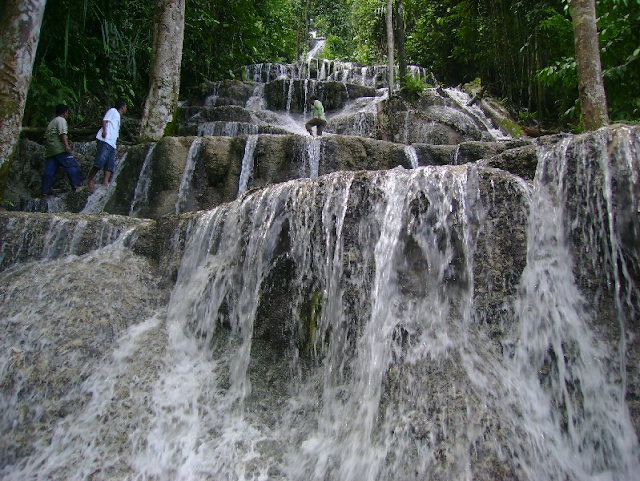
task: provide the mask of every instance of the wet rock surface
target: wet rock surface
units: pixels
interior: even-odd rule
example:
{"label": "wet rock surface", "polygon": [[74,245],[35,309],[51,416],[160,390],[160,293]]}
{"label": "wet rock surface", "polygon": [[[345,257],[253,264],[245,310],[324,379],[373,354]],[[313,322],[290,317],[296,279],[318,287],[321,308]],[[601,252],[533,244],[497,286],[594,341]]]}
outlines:
{"label": "wet rock surface", "polygon": [[[206,85],[203,98],[182,107],[182,134],[152,144],[120,146],[118,175],[101,205],[92,203],[94,192],[69,193],[63,172],[56,176],[54,200],[37,199],[44,154],[42,145],[22,139],[7,193],[11,211],[0,213],[0,383],[2,423],[0,475],[14,480],[36,475],[53,479],[179,479],[187,472],[207,480],[265,476],[275,479],[353,479],[366,472],[370,479],[574,479],[611,473],[623,479],[636,472],[640,426],[640,333],[639,176],[640,128],[618,125],[587,135],[515,139],[498,135],[454,93],[435,86],[414,103],[400,97],[383,98],[381,71],[372,71],[365,86],[337,81],[340,66],[318,62],[286,80],[281,75],[294,67],[263,66],[247,76],[255,81]],[[323,95],[329,120],[325,136],[315,139],[301,132],[308,95]],[[92,142],[73,144],[84,176],[91,167],[95,148]],[[78,213],[93,204],[96,214]]]}

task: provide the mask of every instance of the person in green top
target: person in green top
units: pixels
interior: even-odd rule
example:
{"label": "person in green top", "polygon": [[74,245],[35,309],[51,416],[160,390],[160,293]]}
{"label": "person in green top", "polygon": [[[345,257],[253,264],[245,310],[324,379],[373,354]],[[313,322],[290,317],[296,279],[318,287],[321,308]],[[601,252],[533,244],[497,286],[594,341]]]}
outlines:
{"label": "person in green top", "polygon": [[327,123],[323,105],[320,100],[315,97],[310,97],[310,103],[313,107],[313,116],[305,125],[306,130],[313,136],[312,126],[316,126],[316,134],[321,137],[323,130]]}
{"label": "person in green top", "polygon": [[66,105],[60,104],[56,106],[56,117],[49,123],[45,132],[45,151],[46,161],[43,175],[41,192],[43,196],[48,196],[52,194],[52,186],[54,177],[59,167],[63,167],[68,177],[72,187],[76,191],[81,189],[82,181],[77,162],[75,158],[71,155],[71,148],[67,139],[68,129],[67,120],[69,116],[69,110]]}

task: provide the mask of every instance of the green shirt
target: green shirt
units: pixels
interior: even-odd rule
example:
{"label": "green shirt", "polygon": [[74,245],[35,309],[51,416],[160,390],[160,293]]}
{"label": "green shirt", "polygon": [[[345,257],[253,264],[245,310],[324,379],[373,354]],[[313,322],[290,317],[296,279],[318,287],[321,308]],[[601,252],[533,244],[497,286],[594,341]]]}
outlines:
{"label": "green shirt", "polygon": [[323,105],[319,100],[315,100],[314,104],[313,105],[313,118],[317,118],[319,115],[322,120],[326,121],[326,118]]}
{"label": "green shirt", "polygon": [[48,125],[45,134],[45,157],[51,157],[61,153],[65,152],[65,147],[60,137],[62,134],[67,135],[68,131],[68,127],[66,119],[57,115]]}

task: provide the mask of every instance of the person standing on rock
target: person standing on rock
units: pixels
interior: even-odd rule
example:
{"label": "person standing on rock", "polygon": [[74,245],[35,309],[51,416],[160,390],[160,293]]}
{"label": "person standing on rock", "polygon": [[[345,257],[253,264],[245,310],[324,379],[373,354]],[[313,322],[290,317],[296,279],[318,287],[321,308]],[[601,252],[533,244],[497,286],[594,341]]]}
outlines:
{"label": "person standing on rock", "polygon": [[310,103],[313,107],[313,116],[305,125],[306,130],[313,136],[312,127],[316,126],[316,132],[317,136],[322,136],[323,130],[327,123],[323,105],[320,100],[315,97],[310,97]]}
{"label": "person standing on rock", "polygon": [[110,178],[115,169],[116,155],[116,142],[119,135],[121,116],[126,112],[127,108],[126,103],[120,99],[116,101],[114,106],[107,111],[102,120],[102,126],[99,130],[96,135],[97,150],[94,164],[88,178],[88,185],[91,190],[95,188],[94,178],[99,171],[104,169],[103,186],[108,186]]}
{"label": "person standing on rock", "polygon": [[74,190],[80,189],[82,184],[81,177],[76,159],[71,154],[71,148],[68,141],[68,127],[67,120],[69,116],[69,110],[67,106],[63,104],[59,104],[56,108],[56,117],[49,123],[45,132],[45,151],[46,161],[42,181],[41,193],[44,198],[52,194],[52,186],[54,177],[59,167],[63,167]]}

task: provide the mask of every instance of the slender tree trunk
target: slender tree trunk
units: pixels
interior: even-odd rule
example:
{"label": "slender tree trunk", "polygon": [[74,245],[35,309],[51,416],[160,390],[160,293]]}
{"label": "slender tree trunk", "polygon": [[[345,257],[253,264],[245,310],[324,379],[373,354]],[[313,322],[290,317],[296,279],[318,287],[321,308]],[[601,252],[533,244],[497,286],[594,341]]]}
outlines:
{"label": "slender tree trunk", "polygon": [[0,15],[0,198],[3,197],[9,170],[10,160],[18,141],[25,107],[28,90],[31,80],[34,61],[40,34],[40,29],[45,8],[46,0],[3,0]]}
{"label": "slender tree trunk", "polygon": [[596,22],[595,0],[571,0],[577,68],[580,104],[585,131],[595,130],[609,123],[605,90],[602,74]]}
{"label": "slender tree trunk", "polygon": [[398,61],[399,67],[399,76],[400,86],[404,87],[406,83],[407,65],[405,47],[405,27],[403,7],[402,0],[396,0],[396,19]]}
{"label": "slender tree trunk", "polygon": [[167,126],[172,120],[177,108],[180,84],[180,73],[184,32],[185,0],[157,0],[155,10],[152,65],[150,76],[150,89],[145,104],[142,121],[140,136],[141,141],[157,141],[163,137]]}
{"label": "slender tree trunk", "polygon": [[387,0],[387,17],[386,21],[388,54],[388,75],[389,97],[391,97],[394,89],[394,76],[395,72],[394,47],[393,20],[393,0]]}

